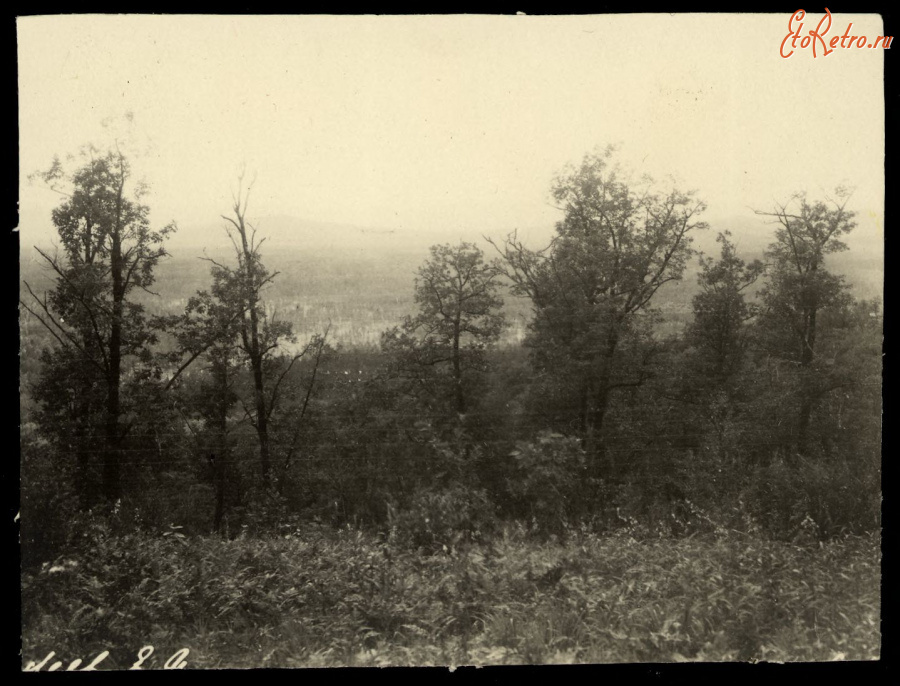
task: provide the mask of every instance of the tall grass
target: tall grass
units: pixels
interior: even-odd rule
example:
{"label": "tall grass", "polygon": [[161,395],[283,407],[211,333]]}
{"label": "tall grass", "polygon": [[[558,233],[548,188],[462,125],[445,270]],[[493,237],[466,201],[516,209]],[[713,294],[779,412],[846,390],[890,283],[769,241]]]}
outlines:
{"label": "tall grass", "polygon": [[565,662],[876,660],[880,655],[879,542],[876,536],[844,538],[806,547],[742,536],[638,539],[629,534],[599,536],[584,530],[570,532],[562,539],[535,541],[522,529],[508,528],[485,543],[449,545],[430,553],[358,530],[309,529],[273,538],[182,537],[178,532],[113,536],[101,522],[91,529],[81,549],[23,576],[23,661],[40,661],[52,649],[63,662],[111,651],[102,668],[128,668],[144,644],[157,648],[145,667],[156,667],[180,648],[190,648],[189,668],[342,665],[512,664]]}

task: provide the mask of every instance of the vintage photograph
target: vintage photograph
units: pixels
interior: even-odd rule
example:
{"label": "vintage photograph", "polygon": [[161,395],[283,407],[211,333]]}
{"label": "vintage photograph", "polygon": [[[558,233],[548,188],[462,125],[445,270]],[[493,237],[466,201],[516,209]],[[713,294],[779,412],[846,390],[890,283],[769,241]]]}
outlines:
{"label": "vintage photograph", "polygon": [[808,14],[412,15],[375,16],[57,15],[18,17],[18,39],[21,662],[24,671],[48,671],[647,663],[875,661],[881,658],[882,396],[885,181],[885,58],[892,41],[880,16],[820,10]]}

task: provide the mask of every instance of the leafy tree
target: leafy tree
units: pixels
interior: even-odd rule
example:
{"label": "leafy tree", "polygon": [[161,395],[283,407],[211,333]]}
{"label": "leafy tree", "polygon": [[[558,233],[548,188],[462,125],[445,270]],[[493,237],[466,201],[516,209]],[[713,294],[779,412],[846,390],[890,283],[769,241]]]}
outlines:
{"label": "leafy tree", "polygon": [[882,408],[881,396],[882,373],[883,317],[878,300],[854,300],[843,307],[823,310],[819,319],[820,331],[817,342],[818,372],[820,376],[819,388],[823,393],[817,411],[819,422],[814,426],[816,435],[826,449],[842,453],[859,468],[862,461],[869,462],[867,471],[880,472]]}
{"label": "leafy tree", "polygon": [[693,319],[685,332],[683,353],[674,357],[670,366],[674,373],[665,382],[677,389],[675,403],[663,413],[671,417],[667,430],[644,429],[646,434],[670,435],[673,440],[669,446],[654,449],[654,456],[670,456],[668,463],[671,481],[677,481],[695,502],[707,503],[712,499],[720,499],[727,485],[732,495],[739,486],[748,446],[767,442],[765,437],[749,435],[754,426],[762,424],[761,417],[753,415],[749,407],[759,391],[758,375],[748,354],[750,347],[750,322],[758,313],[758,305],[747,301],[747,293],[764,272],[764,264],[758,260],[748,263],[738,257],[730,232],[725,231],[716,236],[721,250],[718,258],[700,256],[699,291],[693,298]]}
{"label": "leafy tree", "polygon": [[613,390],[641,385],[647,378],[646,364],[653,354],[650,306],[655,293],[667,282],[680,279],[693,252],[691,233],[707,226],[696,218],[706,207],[690,194],[673,190],[662,195],[647,188],[635,188],[612,163],[613,149],[586,155],[579,165],[570,165],[558,176],[551,193],[564,215],[556,227],[556,235],[548,247],[539,251],[528,250],[513,233],[499,249],[515,293],[531,298],[535,314],[526,343],[532,350],[536,370],[562,382],[577,407],[578,423],[596,475],[603,468],[605,449],[602,432]]}
{"label": "leafy tree", "polygon": [[843,278],[828,271],[824,264],[827,255],[848,249],[840,239],[855,227],[854,213],[845,209],[850,196],[846,189],[838,188],[834,198],[810,202],[803,193],[795,194],[788,203],[777,205],[774,211],[756,213],[771,218],[779,227],[767,253],[770,264],[770,278],[761,293],[764,307],[760,317],[761,338],[766,349],[776,357],[796,367],[799,372],[799,407],[797,415],[797,450],[802,453],[808,448],[810,418],[816,401],[827,389],[820,384],[822,376],[817,370],[817,345],[820,332],[820,316],[824,311],[846,307],[850,301],[849,290]]}
{"label": "leafy tree", "polygon": [[419,269],[415,287],[415,300],[419,307],[418,315],[407,317],[401,325],[382,334],[382,349],[392,357],[395,373],[407,381],[412,392],[430,398],[439,408],[447,407],[446,398],[452,399],[449,404],[461,421],[472,405],[473,386],[479,373],[485,370],[485,351],[496,342],[504,324],[503,316],[498,312],[503,302],[497,295],[496,269],[484,262],[483,253],[476,245],[464,242],[457,245],[432,245],[430,259]]}
{"label": "leafy tree", "polygon": [[237,335],[240,310],[220,301],[204,290],[189,300],[184,314],[176,323],[174,329],[181,349],[202,351],[205,341],[212,339],[216,342],[201,353],[205,362],[199,384],[180,394],[179,410],[185,419],[189,416],[200,418],[202,424],[199,433],[188,423],[195,436],[200,439],[200,459],[207,459],[215,493],[215,510],[213,518],[213,531],[220,531],[226,508],[226,487],[229,477],[229,467],[234,447],[231,416],[238,399],[235,387],[240,371],[240,365],[233,343]]}
{"label": "leafy tree", "polygon": [[52,445],[63,455],[74,457],[75,464],[68,467],[65,471],[72,474],[74,489],[81,507],[90,508],[100,496],[100,473],[98,469],[97,446],[102,446],[107,387],[103,378],[91,368],[85,368],[83,356],[72,346],[60,346],[55,349],[43,351],[41,355],[42,369],[31,389],[36,405],[35,420],[42,436],[51,440]]}
{"label": "leafy tree", "polygon": [[718,235],[717,240],[721,245],[720,259],[700,257],[701,272],[698,277],[700,291],[693,299],[694,319],[687,332],[688,340],[697,348],[705,369],[696,371],[706,374],[720,386],[737,371],[746,350],[748,338],[745,324],[757,314],[757,306],[746,302],[745,293],[760,277],[764,269],[763,263],[758,260],[748,264],[737,256],[734,244],[729,240],[730,232],[726,231]]}
{"label": "leafy tree", "polygon": [[[30,298],[21,305],[45,326],[60,346],[60,351],[45,353],[41,383],[48,392],[56,379],[68,381],[68,393],[42,393],[45,421],[68,412],[76,437],[84,438],[75,449],[78,454],[81,474],[86,475],[89,451],[96,453],[94,437],[97,393],[102,393],[102,422],[100,460],[102,464],[102,495],[111,502],[122,496],[121,449],[127,430],[127,415],[137,410],[122,393],[123,378],[137,366],[151,364],[151,347],[156,341],[160,328],[131,297],[136,289],[148,291],[154,280],[154,269],[166,254],[163,242],[176,228],[171,224],[156,230],[151,228],[148,206],[142,202],[147,190],[143,184],[134,182],[131,165],[119,148],[102,152],[92,147],[84,148],[74,171],[67,172],[58,158],[39,177],[65,198],[51,215],[60,240],[61,253],[50,254],[36,247],[56,278],[55,288],[41,297],[25,282]],[[81,478],[83,499],[90,502],[92,488]]]}

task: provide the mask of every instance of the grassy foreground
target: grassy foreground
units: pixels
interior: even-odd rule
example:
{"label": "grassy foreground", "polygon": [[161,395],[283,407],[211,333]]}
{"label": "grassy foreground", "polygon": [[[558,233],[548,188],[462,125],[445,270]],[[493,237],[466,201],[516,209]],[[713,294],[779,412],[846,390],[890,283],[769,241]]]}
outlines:
{"label": "grassy foreground", "polygon": [[637,540],[629,536],[600,536],[580,531],[561,541],[538,542],[513,529],[490,542],[428,553],[412,551],[356,530],[313,531],[277,538],[186,538],[175,532],[156,536],[91,534],[90,548],[23,575],[23,664],[42,660],[52,650],[64,666],[78,657],[87,663],[105,649],[111,653],[98,669],[128,668],[143,645],[156,648],[142,666],[157,669],[180,648],[190,648],[186,668],[577,663],[762,660],[775,661],[868,660],[880,657],[880,557],[878,537],[849,538],[801,547],[737,535],[702,538]]}

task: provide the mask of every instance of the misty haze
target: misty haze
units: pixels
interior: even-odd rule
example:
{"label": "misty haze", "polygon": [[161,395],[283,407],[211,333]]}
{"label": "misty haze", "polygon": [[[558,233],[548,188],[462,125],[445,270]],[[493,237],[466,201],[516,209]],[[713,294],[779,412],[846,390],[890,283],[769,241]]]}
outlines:
{"label": "misty haze", "polygon": [[[880,51],[779,57],[787,14],[547,17],[254,17],[50,16],[19,18],[20,132],[20,371],[22,666],[25,671],[188,668],[877,660],[881,657],[881,416],[884,258],[884,57]],[[878,15],[842,15],[873,36],[885,30]]]}

